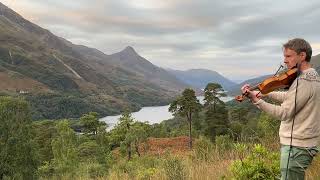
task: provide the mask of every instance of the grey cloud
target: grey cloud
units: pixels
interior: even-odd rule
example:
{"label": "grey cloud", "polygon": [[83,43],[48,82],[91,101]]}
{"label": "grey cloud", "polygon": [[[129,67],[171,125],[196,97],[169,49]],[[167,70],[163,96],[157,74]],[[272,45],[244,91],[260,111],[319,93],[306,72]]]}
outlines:
{"label": "grey cloud", "polygon": [[[305,2],[294,0],[289,2],[285,1],[248,0],[242,1],[220,0],[201,0],[197,1],[187,0],[155,1],[160,6],[153,8],[140,8],[125,0],[95,0],[89,1],[85,0],[73,1],[51,0],[46,1],[37,0],[30,2],[23,12],[35,18],[34,22],[50,30],[54,33],[76,43],[94,47],[108,54],[114,53],[129,45],[134,47],[141,55],[157,65],[178,69],[195,68],[210,68],[228,75],[228,77],[250,77],[259,73],[268,73],[272,67],[282,61],[281,45],[290,38],[297,37],[304,37],[312,43],[320,43],[320,38],[317,31],[320,27],[317,22],[320,15],[320,3],[316,0]],[[14,3],[26,3],[28,0],[21,0]],[[240,67],[237,71],[229,69],[234,67]],[[262,66],[261,70],[257,71],[257,67]],[[45,7],[45,11],[38,7]],[[30,8],[33,4],[35,8]]]}
{"label": "grey cloud", "polygon": [[[271,38],[276,38],[285,40],[289,38],[295,37],[316,36],[317,33],[314,29],[318,27],[319,25],[315,23],[318,16],[314,16],[319,13],[319,11],[315,12],[320,6],[313,4],[299,9],[295,9],[287,11],[270,14],[266,14],[262,16],[247,22],[241,23],[236,22],[229,28],[223,28],[218,31],[219,38],[225,42],[221,46],[228,47],[234,47],[243,45],[244,42],[248,44],[258,41],[262,39]],[[307,12],[314,12],[313,16],[310,17]],[[308,18],[305,17],[308,16]]]}

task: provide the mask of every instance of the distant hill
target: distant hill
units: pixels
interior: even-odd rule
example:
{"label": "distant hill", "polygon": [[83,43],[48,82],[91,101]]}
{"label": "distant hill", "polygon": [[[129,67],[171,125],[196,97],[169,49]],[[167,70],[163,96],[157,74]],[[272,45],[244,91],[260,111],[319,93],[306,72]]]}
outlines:
{"label": "distant hill", "polygon": [[132,47],[128,47],[123,51],[111,55],[107,55],[96,49],[80,45],[76,45],[60,37],[56,36],[49,31],[38,26],[30,22],[1,3],[0,4],[0,75],[1,79],[0,86],[0,95],[10,95],[14,96],[23,95],[31,104],[34,119],[49,119],[78,117],[85,113],[92,111],[96,111],[102,116],[116,114],[127,107],[133,110],[137,110],[142,106],[161,105],[169,102],[185,88],[189,86],[180,81],[174,76],[162,69],[152,64],[145,59],[138,55]]}
{"label": "distant hill", "polygon": [[171,69],[167,69],[167,71],[168,71],[174,75],[180,80],[192,86],[197,88],[204,89],[208,83],[213,82],[215,82],[221,84],[224,89],[228,91],[232,87],[236,85],[236,83],[235,83],[218,73],[218,72],[205,69],[193,69],[185,71],[175,70]]}

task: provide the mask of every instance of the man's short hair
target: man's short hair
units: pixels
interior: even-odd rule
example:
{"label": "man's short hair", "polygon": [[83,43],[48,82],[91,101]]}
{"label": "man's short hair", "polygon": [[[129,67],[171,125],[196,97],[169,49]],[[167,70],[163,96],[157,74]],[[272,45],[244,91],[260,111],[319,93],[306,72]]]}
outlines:
{"label": "man's short hair", "polygon": [[285,49],[289,49],[293,50],[298,54],[302,53],[300,52],[305,52],[306,54],[306,59],[304,59],[308,62],[310,62],[312,55],[312,49],[310,45],[306,40],[299,38],[295,38],[288,41],[288,42],[283,45],[284,50]]}

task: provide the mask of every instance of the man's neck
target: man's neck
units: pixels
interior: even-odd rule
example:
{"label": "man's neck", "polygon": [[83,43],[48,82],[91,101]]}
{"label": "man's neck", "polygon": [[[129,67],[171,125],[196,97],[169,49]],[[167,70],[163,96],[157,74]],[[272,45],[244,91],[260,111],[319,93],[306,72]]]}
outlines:
{"label": "man's neck", "polygon": [[311,68],[311,64],[309,62],[303,61],[300,66],[300,70],[301,72],[306,70],[310,68]]}

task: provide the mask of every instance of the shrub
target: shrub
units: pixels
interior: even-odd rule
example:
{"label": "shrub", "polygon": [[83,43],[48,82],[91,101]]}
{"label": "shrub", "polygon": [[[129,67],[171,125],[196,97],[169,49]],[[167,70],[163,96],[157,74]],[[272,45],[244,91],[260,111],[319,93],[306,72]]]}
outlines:
{"label": "shrub", "polygon": [[272,139],[276,139],[278,136],[278,132],[280,124],[281,121],[278,120],[264,113],[262,113],[259,118],[258,123],[258,128],[259,136],[262,138]]}
{"label": "shrub", "polygon": [[195,142],[194,149],[194,154],[196,159],[200,160],[209,161],[211,156],[212,156],[213,145],[210,140],[204,137],[200,137],[200,139],[199,140]]}
{"label": "shrub", "polygon": [[177,157],[168,157],[164,162],[164,168],[166,175],[169,180],[181,180],[186,179],[186,171],[185,167],[182,162],[182,160]]}
{"label": "shrub", "polygon": [[245,157],[246,151],[248,148],[246,144],[242,143],[235,143],[234,145],[235,153],[240,159],[240,161],[243,161],[244,157]]}
{"label": "shrub", "polygon": [[144,168],[146,169],[142,169],[138,171],[138,173],[137,178],[143,180],[148,180],[153,179],[154,175],[157,173],[157,169],[155,168]]}
{"label": "shrub", "polygon": [[238,160],[234,162],[231,166],[231,171],[234,178],[238,180],[248,180],[246,179],[255,180],[266,180],[264,179],[272,180],[279,179],[280,172],[279,163],[279,153],[272,153],[266,150],[262,145],[258,144],[254,148],[252,153],[248,156],[242,160]]}
{"label": "shrub", "polygon": [[113,169],[114,170],[115,170],[118,175],[123,174],[127,174],[132,177],[135,176],[136,172],[138,167],[137,167],[135,163],[136,162],[123,160],[117,164]]}
{"label": "shrub", "polygon": [[38,175],[41,177],[47,177],[47,178],[52,176],[54,173],[54,168],[52,164],[50,162],[46,161],[45,161],[43,165],[38,167]]}
{"label": "shrub", "polygon": [[34,131],[31,125],[32,122],[28,103],[22,99],[18,98],[6,97],[0,97],[0,179],[34,179],[38,164],[38,159],[37,155],[38,153],[36,147],[37,145],[33,139],[33,135]]}
{"label": "shrub", "polygon": [[139,179],[151,179],[156,172],[158,172],[158,168],[161,164],[162,163],[161,159],[153,157],[154,156],[145,156],[137,157],[139,156],[135,156],[129,161],[128,162],[126,158],[124,158],[119,161],[113,166],[111,171],[114,171],[117,176],[122,177],[124,173],[133,178],[133,177]]}
{"label": "shrub", "polygon": [[89,161],[87,160],[96,161],[100,161],[98,162],[103,163],[104,157],[104,155],[101,147],[94,141],[88,141],[83,143],[78,146],[78,150],[79,156],[81,161]]}
{"label": "shrub", "polygon": [[89,168],[88,166],[88,171],[90,178],[96,179],[98,177],[103,177],[106,173],[107,167],[106,169],[103,165],[96,163],[92,163],[94,164],[90,164]]}
{"label": "shrub", "polygon": [[230,137],[229,135],[219,135],[221,136],[216,136],[215,140],[216,146],[217,151],[220,153],[231,149],[233,145],[233,141]]}

